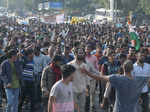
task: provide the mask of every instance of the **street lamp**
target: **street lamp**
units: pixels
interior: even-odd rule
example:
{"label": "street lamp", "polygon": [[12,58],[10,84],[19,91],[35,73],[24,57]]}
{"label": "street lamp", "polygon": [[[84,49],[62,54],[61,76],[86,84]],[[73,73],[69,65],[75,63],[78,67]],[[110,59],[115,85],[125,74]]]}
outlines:
{"label": "street lamp", "polygon": [[6,6],[8,10],[9,4],[9,0],[6,0]]}
{"label": "street lamp", "polygon": [[114,20],[114,0],[110,0],[110,17],[112,17],[113,22]]}

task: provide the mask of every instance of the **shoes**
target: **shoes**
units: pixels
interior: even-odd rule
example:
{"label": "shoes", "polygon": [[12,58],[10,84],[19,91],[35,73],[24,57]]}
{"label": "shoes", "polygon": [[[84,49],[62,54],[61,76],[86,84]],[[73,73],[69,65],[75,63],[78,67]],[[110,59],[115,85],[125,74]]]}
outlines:
{"label": "shoes", "polygon": [[104,98],[102,104],[100,104],[101,109],[105,109],[103,110],[108,109],[109,101],[108,103],[108,98]]}
{"label": "shoes", "polygon": [[1,103],[0,106],[1,109],[3,107]]}

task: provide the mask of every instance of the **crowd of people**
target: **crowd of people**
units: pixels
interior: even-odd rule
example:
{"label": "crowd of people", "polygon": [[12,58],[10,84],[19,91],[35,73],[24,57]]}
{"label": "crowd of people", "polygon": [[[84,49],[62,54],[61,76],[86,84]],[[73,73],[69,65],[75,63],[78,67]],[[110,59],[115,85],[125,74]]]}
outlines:
{"label": "crowd of people", "polygon": [[140,27],[134,27],[133,30],[136,36],[130,34],[130,29],[129,25],[123,25],[120,27],[114,24],[103,24],[105,25],[88,23],[66,24],[48,24],[32,21],[29,25],[19,24],[15,21],[11,19],[0,20],[0,64],[1,62],[0,71],[0,105],[2,106],[4,97],[7,101],[6,112],[22,112],[24,103],[30,103],[30,108],[31,112],[35,112],[41,109],[41,112],[95,112],[96,105],[94,100],[96,95],[96,90],[99,90],[99,104],[100,108],[107,112],[114,110],[114,112],[139,112],[139,106],[141,106],[141,112],[149,112],[149,85],[148,78],[150,75],[150,31],[147,25]]}

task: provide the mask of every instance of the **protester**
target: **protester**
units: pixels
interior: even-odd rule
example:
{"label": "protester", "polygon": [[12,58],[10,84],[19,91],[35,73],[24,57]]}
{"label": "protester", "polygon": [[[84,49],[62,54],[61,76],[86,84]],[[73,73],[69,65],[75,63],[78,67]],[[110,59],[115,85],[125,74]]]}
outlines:
{"label": "protester", "polygon": [[[0,76],[0,107],[2,107],[2,97],[3,99],[2,92],[3,91],[2,88],[3,88],[2,83],[2,78]],[[4,51],[2,50],[3,48],[3,41],[4,40],[0,39],[0,56],[1,58],[4,54]]]}
{"label": "protester", "polygon": [[[114,52],[109,52],[109,54],[107,54],[108,60],[108,61],[103,64],[102,67],[101,71],[102,75],[106,75],[107,76],[113,74],[117,74],[119,71],[119,66],[120,68],[119,62],[115,60],[115,57]],[[113,104],[113,103],[115,99],[115,94],[113,95],[114,92],[112,92],[111,97],[106,95],[107,94],[104,94],[104,98],[102,103],[101,106],[103,108],[107,108],[108,110],[108,103],[109,105],[108,97],[110,99],[112,104]],[[109,88],[111,92],[111,87],[110,83],[107,83],[106,86],[106,90],[105,91]]]}
{"label": "protester", "polygon": [[41,84],[42,95],[44,110],[44,112],[47,112],[47,108],[49,107],[47,107],[49,96],[49,94],[53,85],[58,81],[61,79],[62,75],[60,67],[61,62],[62,64],[62,60],[61,56],[57,56],[57,55],[53,57],[52,62],[52,63],[45,67],[42,73]]}
{"label": "protester", "polygon": [[87,83],[87,77],[84,76],[80,71],[80,67],[84,65],[85,65],[85,54],[84,49],[80,48],[78,49],[77,47],[74,52],[75,56],[75,60],[74,60],[68,64],[73,66],[77,69],[76,70],[73,77],[74,77],[74,79],[72,83],[73,89],[74,98],[75,106],[76,111],[78,112],[78,108],[80,112],[84,112],[85,110],[86,94],[86,88],[88,84]]}
{"label": "protester", "polygon": [[[91,55],[92,50],[92,46],[88,45],[85,47],[86,56],[85,57],[86,63],[91,64],[93,70],[91,71],[95,71],[93,72],[98,73],[98,61],[96,57],[97,56]],[[95,106],[94,101],[95,95],[96,85],[96,81],[94,80],[90,80],[89,88],[90,100],[90,105],[94,110]]]}
{"label": "protester", "polygon": [[62,80],[59,81],[55,83],[51,90],[49,99],[48,108],[48,112],[74,112],[74,107],[73,94],[72,83],[71,83],[73,80],[73,76],[75,75],[74,73],[76,69],[73,66],[69,65],[64,65],[62,69]]}
{"label": "protester", "polygon": [[69,46],[65,46],[63,55],[62,56],[62,61],[63,59],[62,64],[66,64],[72,61],[74,58],[70,53],[71,53],[71,48]]}
{"label": "protester", "polygon": [[[150,71],[150,65],[144,62],[146,57],[145,58],[144,51],[142,51],[138,53],[137,56],[137,60],[135,64],[134,65],[134,69],[133,74],[137,76],[148,75],[149,75]],[[142,112],[148,112],[149,111],[148,107],[149,109],[149,96],[148,95],[149,91],[148,84],[146,84],[141,93],[143,94],[141,94],[142,104]]]}
{"label": "protester", "polygon": [[[50,94],[44,91],[42,86],[44,81],[41,80],[41,77],[45,79],[45,74],[50,75],[46,72],[48,68],[53,68],[54,74],[58,74],[55,76],[61,76],[60,69],[56,69],[57,67],[53,66],[53,58],[57,55],[61,57],[62,63],[58,66],[65,64],[71,64],[77,69],[75,73],[73,84],[74,100],[75,104],[75,111],[87,112],[93,108],[88,104],[92,103],[97,105],[103,104],[102,100],[105,95],[105,90],[107,87],[105,82],[101,80],[99,86],[96,82],[96,87],[93,82],[96,80],[86,76],[78,69],[84,65],[86,65],[86,69],[90,72],[95,75],[99,75],[99,72],[101,72],[105,75],[118,74],[122,74],[123,70],[123,62],[127,59],[131,60],[133,63],[137,63],[138,58],[136,53],[139,51],[144,51],[144,63],[150,63],[150,53],[149,38],[150,30],[147,25],[133,27],[132,25],[127,24],[123,24],[119,27],[114,23],[110,24],[109,22],[105,24],[93,23],[86,21],[80,23],[74,24],[69,23],[55,24],[51,24],[45,23],[35,20],[30,21],[28,25],[20,24],[15,19],[11,18],[4,17],[6,18],[0,18],[0,63],[4,63],[4,60],[8,59],[7,52],[11,49],[16,49],[18,52],[18,59],[20,63],[21,70],[22,74],[26,68],[21,60],[27,58],[25,51],[28,49],[32,49],[34,54],[33,59],[33,64],[34,68],[30,71],[34,70],[33,77],[33,85],[35,101],[30,98],[32,92],[27,91],[28,95],[25,95],[23,89],[27,85],[25,77],[22,77],[26,84],[21,86],[20,96],[25,96],[26,97],[23,102],[27,102],[28,105],[24,103],[22,106],[24,112],[24,107],[28,107],[29,104],[32,107],[30,103],[31,101],[35,102],[35,110],[39,111],[43,109],[47,109],[48,96],[43,94]],[[89,95],[91,97],[91,93],[95,93],[96,100],[94,102],[89,99]],[[2,98],[5,102],[5,92],[2,92],[3,96]],[[100,96],[99,100],[99,104],[96,102],[98,94]],[[61,79],[61,77],[57,77],[57,79],[51,82],[55,82]],[[106,92],[110,96],[114,96],[112,92]],[[50,88],[47,88],[50,92],[52,84],[47,86]],[[142,93],[146,93],[145,100],[147,97],[147,90]],[[6,103],[2,102],[4,108]],[[108,105],[108,109],[109,108],[114,105]],[[0,79],[7,81],[3,77]],[[108,98],[109,102],[111,99],[109,96]],[[3,90],[4,86],[5,85],[1,85]],[[100,91],[96,92],[99,87]],[[143,70],[144,74],[147,70]],[[144,103],[146,106],[149,103]],[[148,108],[143,106],[146,110]],[[112,63],[109,61],[114,60]],[[106,67],[108,63],[109,67]],[[45,102],[42,99],[46,99]],[[77,52],[79,49],[79,53]]]}
{"label": "protester", "polygon": [[22,78],[22,72],[20,67],[21,67],[20,63],[17,60],[17,51],[15,50],[10,50],[8,53],[8,59],[3,62],[1,66],[1,73],[4,84],[7,100],[7,103],[6,112],[18,112],[18,108],[19,96],[19,91],[21,86]]}
{"label": "protester", "polygon": [[40,84],[41,80],[42,72],[44,68],[47,64],[45,58],[45,56],[41,53],[39,45],[38,47],[37,45],[34,49],[34,55],[33,59],[34,63],[34,73],[35,77],[34,75],[35,79],[35,95],[36,103],[37,101],[40,105],[41,99],[41,93]]}
{"label": "protester", "polygon": [[81,69],[82,72],[87,74],[89,76],[97,80],[102,80],[109,81],[112,87],[114,87],[116,90],[116,99],[114,108],[114,112],[137,112],[137,106],[140,95],[142,90],[144,86],[147,82],[148,78],[146,77],[133,77],[132,74],[133,69],[133,65],[131,61],[126,61],[123,66],[124,75],[119,75],[103,76],[105,75],[97,76],[93,75],[90,73],[85,69]]}
{"label": "protester", "polygon": [[22,64],[23,71],[22,76],[23,74],[22,78],[23,77],[24,84],[25,85],[21,86],[21,98],[19,106],[19,112],[22,112],[22,106],[25,100],[25,98],[29,97],[29,100],[31,104],[31,111],[34,112],[35,112],[35,108],[34,108],[36,104],[35,103],[35,92],[34,87],[35,83],[34,78],[34,68],[33,55],[34,57],[33,52],[33,50],[31,49],[26,49],[24,52],[25,56],[21,58],[23,59],[22,60],[23,66]]}

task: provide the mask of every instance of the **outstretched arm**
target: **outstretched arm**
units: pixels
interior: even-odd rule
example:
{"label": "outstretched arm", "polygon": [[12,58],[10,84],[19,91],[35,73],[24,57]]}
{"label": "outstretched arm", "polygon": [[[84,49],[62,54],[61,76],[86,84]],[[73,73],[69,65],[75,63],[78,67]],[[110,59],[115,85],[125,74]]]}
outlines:
{"label": "outstretched arm", "polygon": [[89,72],[84,68],[82,69],[81,70],[81,71],[90,77],[95,79],[96,80],[100,80],[109,81],[110,77],[108,76],[104,76],[100,74],[100,76],[93,75],[93,74]]}

